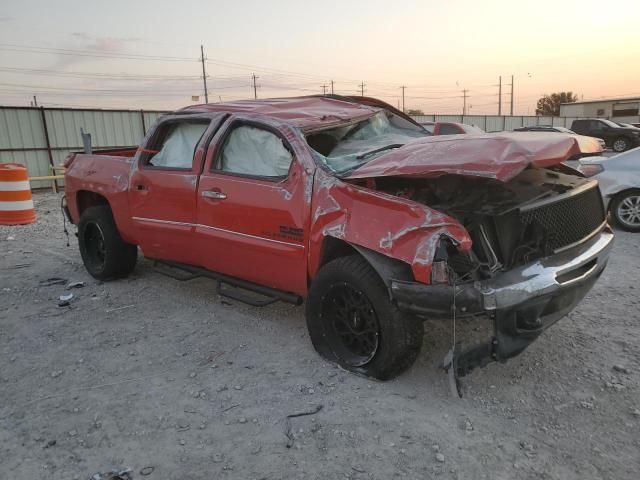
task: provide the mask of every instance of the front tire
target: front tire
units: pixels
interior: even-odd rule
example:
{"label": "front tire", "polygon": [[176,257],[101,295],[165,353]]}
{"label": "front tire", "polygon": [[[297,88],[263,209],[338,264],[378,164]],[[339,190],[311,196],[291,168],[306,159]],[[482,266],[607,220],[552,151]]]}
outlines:
{"label": "front tire", "polygon": [[134,268],[137,260],[137,246],[124,242],[120,235],[112,215],[111,209],[107,206],[88,207],[82,214],[78,226],[78,235],[80,251],[85,267],[92,277],[101,280],[127,276]]}
{"label": "front tire", "polygon": [[621,228],[627,231],[634,232],[640,232],[640,189],[633,189],[618,194],[611,202],[610,210],[616,224]]}
{"label": "front tire", "polygon": [[379,276],[363,257],[356,255],[334,259],[321,269],[311,286],[306,307],[306,319],[312,343],[317,351],[324,357],[350,371],[381,380],[388,380],[400,374],[412,365],[420,352],[424,335],[422,322],[416,318],[404,314],[391,302],[387,289]]}
{"label": "front tire", "polygon": [[625,151],[629,148],[630,144],[628,140],[626,138],[622,137],[618,137],[613,141],[612,148],[615,152],[620,153]]}

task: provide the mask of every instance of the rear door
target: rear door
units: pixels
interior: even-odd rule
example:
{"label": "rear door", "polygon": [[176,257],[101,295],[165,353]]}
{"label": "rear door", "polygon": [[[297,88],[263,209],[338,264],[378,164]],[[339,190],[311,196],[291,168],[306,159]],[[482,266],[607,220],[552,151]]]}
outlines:
{"label": "rear door", "polygon": [[305,182],[307,173],[298,160],[298,154],[286,139],[286,134],[277,127],[245,119],[237,118],[228,123],[212,148],[198,186],[198,207],[196,231],[204,257],[202,261],[208,269],[281,290],[302,294],[306,292],[306,268],[305,227],[308,217],[308,204],[305,200]]}
{"label": "rear door", "polygon": [[207,117],[196,118],[192,116],[181,118],[172,117],[160,123],[137,154],[130,180],[129,191],[129,203],[133,225],[136,230],[136,237],[145,256],[157,259],[170,260],[183,263],[196,264],[198,259],[192,246],[196,215],[196,199],[198,180],[203,165],[207,142],[220,124],[225,115],[221,114]]}

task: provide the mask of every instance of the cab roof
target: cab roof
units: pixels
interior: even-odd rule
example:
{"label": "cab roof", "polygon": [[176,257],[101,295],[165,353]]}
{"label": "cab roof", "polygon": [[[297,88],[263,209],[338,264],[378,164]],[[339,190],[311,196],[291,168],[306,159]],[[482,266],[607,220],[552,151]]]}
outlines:
{"label": "cab roof", "polygon": [[377,112],[382,108],[394,108],[380,101],[376,101],[377,105],[371,105],[370,98],[362,97],[362,103],[350,97],[328,96],[304,96],[300,97],[277,98],[201,104],[186,107],[175,112],[180,114],[215,113],[215,112],[252,114],[258,116],[264,116],[279,120],[295,127],[307,130],[344,122],[366,118]]}

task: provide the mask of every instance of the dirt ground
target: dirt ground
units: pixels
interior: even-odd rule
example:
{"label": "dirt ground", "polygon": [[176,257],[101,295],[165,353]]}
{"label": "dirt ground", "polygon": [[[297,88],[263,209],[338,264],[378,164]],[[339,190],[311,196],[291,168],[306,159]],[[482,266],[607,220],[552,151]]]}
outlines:
{"label": "dirt ground", "polygon": [[[133,479],[426,479],[637,479],[640,471],[640,334],[639,307],[640,235],[620,232],[607,270],[580,306],[546,333],[524,353],[507,364],[493,364],[464,378],[464,399],[452,398],[445,375],[438,367],[451,342],[450,324],[426,321],[423,354],[411,370],[391,382],[379,383],[349,374],[322,360],[311,347],[304,322],[303,308],[280,304],[260,309],[217,298],[212,280],[176,281],[154,272],[151,262],[141,259],[131,278],[103,284],[91,278],[83,268],[74,235],[67,248],[57,194],[36,194],[38,223],[25,227],[0,228],[0,479],[87,479],[97,473],[130,468]],[[52,277],[85,282],[85,287],[67,291],[64,285],[43,286]],[[289,419],[294,443],[287,449],[286,415],[317,410],[316,414]],[[74,294],[69,307],[57,307],[59,295]]]}

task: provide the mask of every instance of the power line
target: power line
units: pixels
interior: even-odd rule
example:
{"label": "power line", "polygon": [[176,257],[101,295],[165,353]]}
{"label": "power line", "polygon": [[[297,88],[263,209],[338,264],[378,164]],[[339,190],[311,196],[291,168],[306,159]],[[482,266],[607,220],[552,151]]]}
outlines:
{"label": "power line", "polygon": [[155,55],[129,54],[110,52],[104,52],[93,50],[78,50],[51,48],[45,47],[23,46],[11,44],[0,44],[0,50],[11,51],[25,53],[48,54],[75,56],[91,57],[98,58],[110,58],[132,60],[167,61],[173,62],[178,61],[187,62],[192,62],[196,59],[187,57],[176,57]]}
{"label": "power line", "polygon": [[[0,71],[26,75],[42,75],[67,77],[84,79],[89,78],[93,78],[103,80],[141,80],[146,81],[153,80],[190,81],[199,80],[200,76],[161,75],[147,74],[123,74],[100,72],[63,72],[47,69],[38,69],[7,67],[0,67]],[[216,77],[220,79],[237,79],[241,76],[234,76],[232,77]]]}

